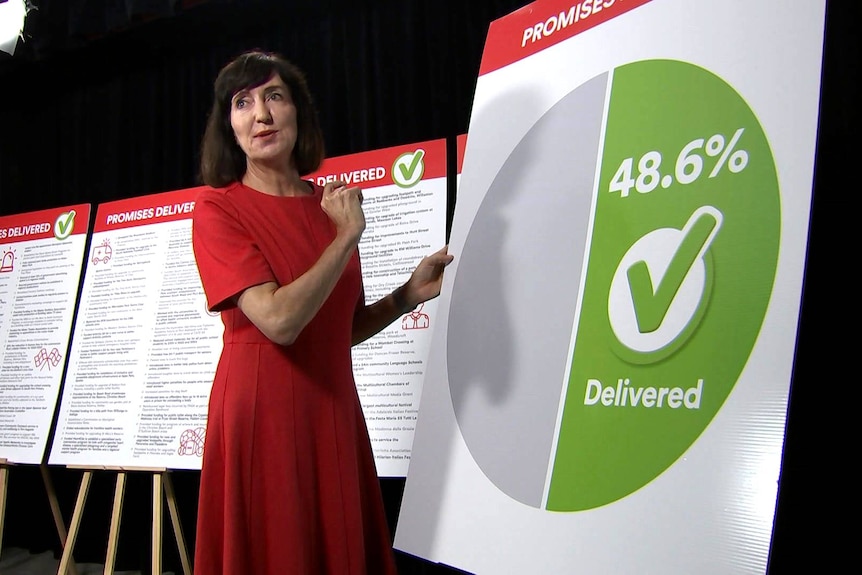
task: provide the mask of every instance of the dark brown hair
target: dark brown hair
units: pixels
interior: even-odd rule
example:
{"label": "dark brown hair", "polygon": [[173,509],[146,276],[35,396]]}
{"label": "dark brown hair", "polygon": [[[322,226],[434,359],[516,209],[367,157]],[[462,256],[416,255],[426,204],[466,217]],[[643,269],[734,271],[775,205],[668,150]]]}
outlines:
{"label": "dark brown hair", "polygon": [[242,54],[224,66],[219,73],[214,84],[214,101],[208,118],[201,149],[200,177],[203,183],[215,187],[223,187],[240,180],[246,172],[246,156],[236,141],[230,121],[231,99],[238,91],[255,87],[264,83],[276,72],[288,88],[297,112],[297,141],[293,151],[293,157],[300,177],[317,170],[324,158],[324,142],[315,106],[302,71],[277,53],[254,50]]}

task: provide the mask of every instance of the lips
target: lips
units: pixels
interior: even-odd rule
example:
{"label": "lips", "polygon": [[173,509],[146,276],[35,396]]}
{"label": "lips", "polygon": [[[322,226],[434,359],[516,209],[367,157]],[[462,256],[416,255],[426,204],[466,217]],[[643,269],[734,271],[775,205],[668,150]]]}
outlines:
{"label": "lips", "polygon": [[272,135],[278,132],[276,131],[278,130],[265,130],[258,133],[253,137],[258,138],[264,138]]}

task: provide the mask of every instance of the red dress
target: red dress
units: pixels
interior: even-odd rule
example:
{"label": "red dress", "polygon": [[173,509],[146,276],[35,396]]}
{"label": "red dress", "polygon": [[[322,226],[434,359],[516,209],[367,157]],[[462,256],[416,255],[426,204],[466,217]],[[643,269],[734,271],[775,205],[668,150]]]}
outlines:
{"label": "red dress", "polygon": [[195,553],[196,575],[311,575],[315,574],[376,575],[395,573],[393,554],[368,433],[354,383],[350,352],[353,311],[363,295],[358,253],[354,255],[329,298],[291,346],[276,345],[264,336],[234,304],[234,297],[248,287],[271,281],[286,285],[310,268],[333,239],[336,230],[320,206],[322,189],[315,185],[310,196],[275,197],[236,183],[224,189],[206,189],[199,194],[194,211],[192,244],[210,309],[220,310],[225,327],[224,345],[211,392],[201,478]]}

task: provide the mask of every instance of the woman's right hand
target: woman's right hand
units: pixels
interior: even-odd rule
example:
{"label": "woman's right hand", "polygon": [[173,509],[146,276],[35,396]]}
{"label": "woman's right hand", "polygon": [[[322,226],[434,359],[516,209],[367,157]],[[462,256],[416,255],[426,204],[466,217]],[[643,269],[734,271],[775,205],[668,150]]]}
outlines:
{"label": "woman's right hand", "polygon": [[325,184],[321,201],[321,207],[336,227],[337,233],[357,245],[366,225],[364,214],[361,206],[363,198],[361,189],[357,187],[349,187],[342,181],[336,181]]}

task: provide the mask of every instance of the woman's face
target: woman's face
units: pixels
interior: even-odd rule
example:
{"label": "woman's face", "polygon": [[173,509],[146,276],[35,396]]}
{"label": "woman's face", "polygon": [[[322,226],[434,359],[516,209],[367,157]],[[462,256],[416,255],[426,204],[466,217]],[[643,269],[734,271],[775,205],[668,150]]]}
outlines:
{"label": "woman's face", "polygon": [[258,86],[237,92],[231,99],[230,121],[237,141],[249,161],[253,162],[278,164],[282,166],[292,165],[292,154],[297,137],[296,111],[289,89],[275,72],[269,80]]}

